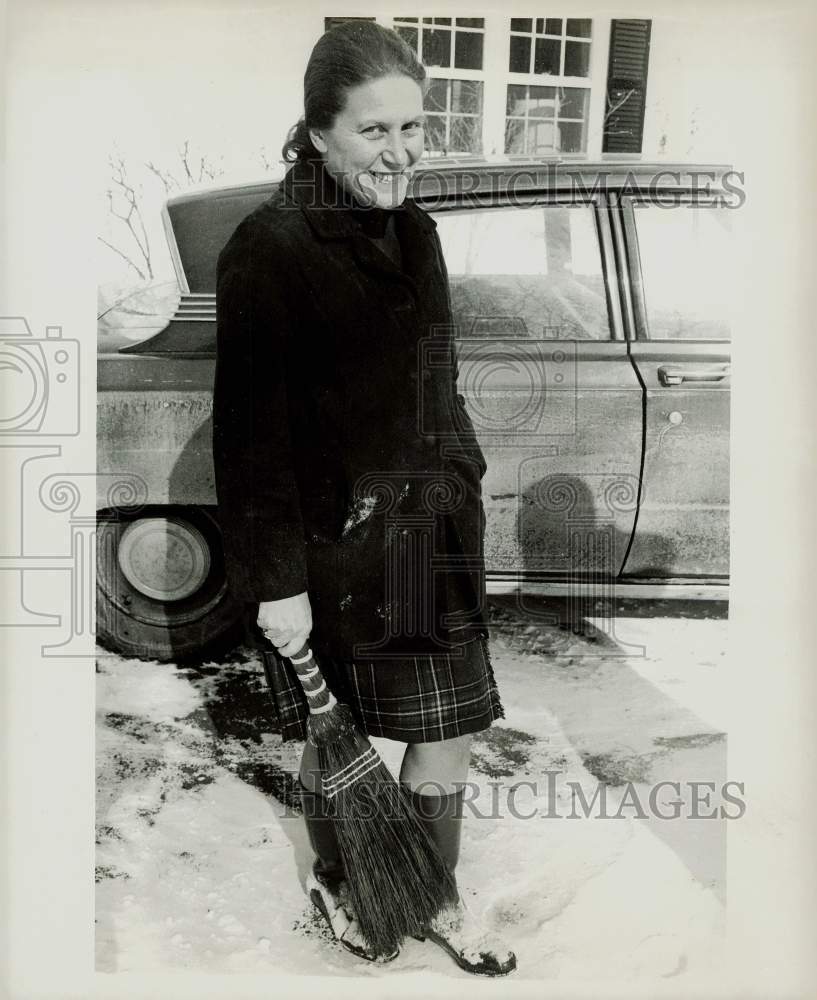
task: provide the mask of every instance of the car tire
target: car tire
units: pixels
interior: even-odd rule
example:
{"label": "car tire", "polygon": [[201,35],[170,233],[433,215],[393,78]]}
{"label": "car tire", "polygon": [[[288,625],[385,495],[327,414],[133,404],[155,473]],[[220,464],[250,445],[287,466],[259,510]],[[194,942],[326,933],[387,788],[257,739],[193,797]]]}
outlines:
{"label": "car tire", "polygon": [[220,535],[213,513],[205,508],[163,508],[142,509],[136,516],[116,511],[104,511],[97,518],[97,592],[96,635],[100,646],[124,656],[166,662],[182,662],[228,652],[241,636],[242,605],[234,600],[227,591]]}

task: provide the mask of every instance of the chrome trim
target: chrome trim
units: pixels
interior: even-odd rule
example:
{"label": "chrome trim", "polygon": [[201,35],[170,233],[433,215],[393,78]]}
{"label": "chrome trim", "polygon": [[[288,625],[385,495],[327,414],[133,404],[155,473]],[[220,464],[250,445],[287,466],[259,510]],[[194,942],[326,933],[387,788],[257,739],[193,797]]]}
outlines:
{"label": "chrome trim", "polygon": [[610,221],[614,247],[617,259],[617,275],[619,286],[625,337],[631,343],[637,339],[637,328],[631,285],[631,275],[621,216],[621,200],[617,195],[612,195],[609,200],[610,212]]}
{"label": "chrome trim", "polygon": [[[629,582],[624,583],[613,580],[599,585],[601,597],[688,600],[729,600],[729,584],[687,583],[646,581],[642,584]],[[573,582],[559,581],[548,582],[513,579],[492,578],[489,574],[485,582],[488,595],[527,594],[534,596],[574,596],[586,586],[579,580]]]}
{"label": "chrome trim", "polygon": [[190,288],[183,268],[179,250],[168,209],[169,201],[164,204],[161,213],[161,218],[166,237],[171,258],[179,285],[180,290],[182,294],[190,294]]}
{"label": "chrome trim", "polygon": [[180,303],[172,318],[172,322],[216,322],[216,298],[214,293],[198,293],[183,293]]}
{"label": "chrome trim", "polygon": [[608,317],[610,321],[611,340],[617,342],[626,341],[623,320],[620,289],[618,285],[616,260],[612,232],[611,215],[614,210],[606,198],[595,205],[595,219],[604,283],[608,306]]}

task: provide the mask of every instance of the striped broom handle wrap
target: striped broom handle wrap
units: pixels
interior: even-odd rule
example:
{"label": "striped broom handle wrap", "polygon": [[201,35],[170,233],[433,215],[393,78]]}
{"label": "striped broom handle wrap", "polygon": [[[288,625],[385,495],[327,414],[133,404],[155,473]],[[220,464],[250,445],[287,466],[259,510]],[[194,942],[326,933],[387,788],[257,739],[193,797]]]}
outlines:
{"label": "striped broom handle wrap", "polygon": [[308,702],[310,713],[317,714],[329,711],[338,703],[327,686],[324,678],[309,646],[305,646],[289,659],[292,664]]}

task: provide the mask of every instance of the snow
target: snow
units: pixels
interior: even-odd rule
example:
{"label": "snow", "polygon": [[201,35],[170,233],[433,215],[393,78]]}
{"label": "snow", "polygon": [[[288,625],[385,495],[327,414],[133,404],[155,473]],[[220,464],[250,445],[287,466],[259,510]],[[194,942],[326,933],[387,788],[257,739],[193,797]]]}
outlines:
{"label": "snow", "polygon": [[[475,738],[458,880],[469,908],[514,949],[519,963],[514,979],[704,979],[720,967],[725,915],[725,820],[638,818],[638,810],[621,804],[628,789],[648,811],[650,787],[661,780],[680,782],[659,796],[663,806],[691,803],[688,782],[709,781],[719,789],[726,779],[725,699],[719,682],[728,626],[726,620],[618,618],[614,633],[577,636],[551,625],[519,630],[500,618],[492,628],[491,655],[507,717]],[[418,971],[441,981],[470,977],[432,942],[407,941],[396,961],[384,966],[358,961],[335,942],[303,892],[312,857],[292,792],[301,744],[283,744],[275,730],[260,664],[250,651],[239,650],[225,663],[186,667],[124,659],[99,650],[97,715],[97,969],[104,972],[182,970],[205,972],[265,972],[381,977]],[[574,787],[590,802],[601,792],[606,796],[607,813],[576,814]],[[398,769],[403,745],[378,739],[373,742],[391,769]]]}

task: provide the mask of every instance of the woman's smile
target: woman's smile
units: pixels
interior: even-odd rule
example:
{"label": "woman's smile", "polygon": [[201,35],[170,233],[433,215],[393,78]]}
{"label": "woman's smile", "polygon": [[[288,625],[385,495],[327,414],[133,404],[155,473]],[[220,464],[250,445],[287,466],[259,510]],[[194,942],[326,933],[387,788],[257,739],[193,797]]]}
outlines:
{"label": "woman's smile", "polygon": [[328,172],[360,202],[371,207],[397,208],[406,198],[410,176],[424,152],[424,117],[422,91],[417,82],[404,76],[393,76],[376,79],[349,89],[344,108],[337,116],[332,128],[312,132],[312,141],[323,156]]}

